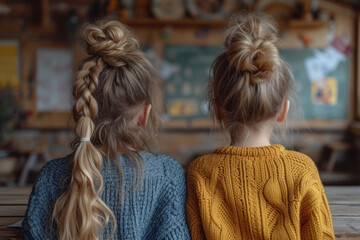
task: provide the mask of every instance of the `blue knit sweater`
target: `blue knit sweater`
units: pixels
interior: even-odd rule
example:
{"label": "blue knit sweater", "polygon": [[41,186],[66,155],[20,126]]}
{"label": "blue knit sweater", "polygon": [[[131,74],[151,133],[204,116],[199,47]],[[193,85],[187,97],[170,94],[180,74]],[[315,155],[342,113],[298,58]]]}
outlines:
{"label": "blue knit sweater", "polygon": [[[113,212],[117,221],[117,228],[113,239],[190,239],[189,233],[186,223],[185,208],[186,188],[184,174],[182,167],[172,158],[168,156],[142,152],[141,155],[144,162],[144,181],[141,189],[135,190],[131,187],[132,177],[135,172],[135,169],[128,158],[120,154],[119,159],[124,175],[123,185],[125,190],[123,197],[123,201],[121,204],[118,194],[118,189],[119,177],[116,167],[105,162],[103,167],[102,174],[104,181],[104,191],[101,198]],[[49,220],[56,200],[66,187],[66,182],[68,182],[71,175],[70,155],[67,157],[51,161],[44,166],[39,175],[32,191],[23,225],[25,239],[56,239],[55,234],[49,228]],[[104,239],[111,231],[111,226],[107,226],[104,232],[101,233],[100,239]]]}

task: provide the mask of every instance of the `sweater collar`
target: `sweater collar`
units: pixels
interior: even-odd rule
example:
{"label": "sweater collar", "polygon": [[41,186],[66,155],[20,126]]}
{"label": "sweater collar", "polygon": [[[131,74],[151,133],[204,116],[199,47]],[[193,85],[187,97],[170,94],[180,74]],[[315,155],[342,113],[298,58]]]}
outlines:
{"label": "sweater collar", "polygon": [[259,156],[280,155],[285,151],[285,149],[282,145],[276,144],[275,145],[271,145],[262,147],[244,147],[228,146],[219,148],[215,150],[215,153],[218,154],[234,155],[243,156],[247,156],[254,157]]}

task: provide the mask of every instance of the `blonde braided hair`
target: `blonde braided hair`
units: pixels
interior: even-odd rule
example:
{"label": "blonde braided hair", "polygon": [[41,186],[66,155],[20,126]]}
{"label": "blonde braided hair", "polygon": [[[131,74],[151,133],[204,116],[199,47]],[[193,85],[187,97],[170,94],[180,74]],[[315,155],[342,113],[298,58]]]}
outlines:
{"label": "blonde braided hair", "polygon": [[[139,45],[135,37],[124,25],[117,21],[99,22],[94,25],[86,25],[83,32],[89,56],[78,72],[73,87],[73,95],[76,101],[73,107],[73,115],[75,122],[75,131],[76,137],[72,144],[74,151],[72,158],[72,173],[70,182],[67,188],[57,200],[55,204],[52,216],[52,222],[55,226],[59,239],[98,239],[99,234],[111,221],[112,231],[108,239],[116,232],[116,218],[110,209],[100,198],[103,188],[103,179],[101,173],[103,166],[103,154],[119,169],[120,185],[122,180],[122,171],[117,157],[119,153],[127,155],[137,169],[137,174],[134,178],[136,186],[140,186],[143,174],[142,160],[138,153],[146,148],[148,142],[156,131],[159,122],[158,95],[159,88],[156,74],[153,68],[139,49]],[[149,104],[153,106],[146,129],[133,123],[134,118],[143,104]],[[91,137],[91,141],[80,141],[80,138]]]}

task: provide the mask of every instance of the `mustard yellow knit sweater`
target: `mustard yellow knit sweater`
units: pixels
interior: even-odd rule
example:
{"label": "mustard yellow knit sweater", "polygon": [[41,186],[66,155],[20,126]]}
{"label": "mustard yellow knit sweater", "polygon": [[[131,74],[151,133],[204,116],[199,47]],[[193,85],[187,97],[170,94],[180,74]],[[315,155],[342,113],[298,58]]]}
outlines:
{"label": "mustard yellow knit sweater", "polygon": [[187,170],[187,183],[188,187],[187,200],[187,219],[192,239],[224,240],[241,239],[266,239],[285,240],[304,239],[308,240],[325,239],[335,239],[332,225],[332,221],[325,193],[316,167],[311,159],[300,153],[292,151],[287,151],[282,145],[273,145],[265,147],[251,148],[229,146],[217,149],[214,153],[200,157],[191,163]]}

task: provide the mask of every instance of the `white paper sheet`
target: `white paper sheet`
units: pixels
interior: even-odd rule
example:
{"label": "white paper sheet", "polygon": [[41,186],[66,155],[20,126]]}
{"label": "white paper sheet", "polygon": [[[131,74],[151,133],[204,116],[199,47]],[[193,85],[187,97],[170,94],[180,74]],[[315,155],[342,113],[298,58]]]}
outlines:
{"label": "white paper sheet", "polygon": [[67,49],[45,48],[41,48],[37,50],[36,84],[37,110],[39,112],[69,111],[70,109],[71,91],[73,79],[73,55],[71,50]]}

